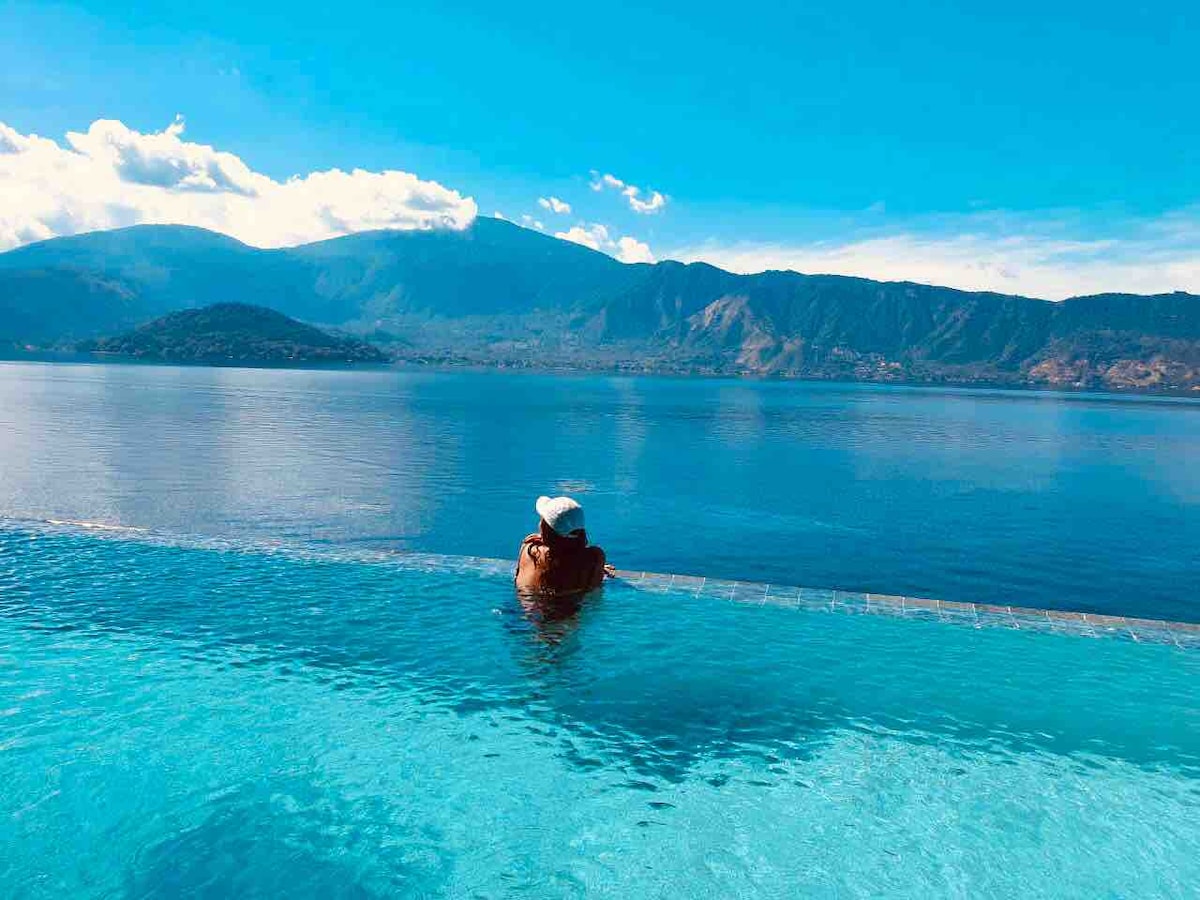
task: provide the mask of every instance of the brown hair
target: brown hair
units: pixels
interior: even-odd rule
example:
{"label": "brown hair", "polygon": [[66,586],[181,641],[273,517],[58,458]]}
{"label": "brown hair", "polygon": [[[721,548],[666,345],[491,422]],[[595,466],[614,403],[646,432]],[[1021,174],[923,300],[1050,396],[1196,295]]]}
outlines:
{"label": "brown hair", "polygon": [[530,556],[536,567],[543,575],[543,588],[553,592],[569,592],[588,589],[592,585],[590,576],[596,564],[596,551],[589,547],[585,531],[579,530],[568,536],[559,535],[543,520],[540,524],[540,534],[543,546],[540,552],[529,552]]}

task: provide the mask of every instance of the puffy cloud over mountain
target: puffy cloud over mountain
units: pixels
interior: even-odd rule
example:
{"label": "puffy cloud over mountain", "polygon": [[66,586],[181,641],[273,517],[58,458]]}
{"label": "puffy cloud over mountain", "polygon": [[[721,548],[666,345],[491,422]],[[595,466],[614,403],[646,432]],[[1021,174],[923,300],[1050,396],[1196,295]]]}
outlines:
{"label": "puffy cloud over mountain", "polygon": [[68,132],[65,143],[21,132],[0,122],[0,250],[55,236],[144,223],[188,224],[216,230],[261,247],[287,246],[369,229],[465,228],[478,214],[474,200],[442,185],[403,171],[326,170],[278,181],[253,170],[235,154],[183,139],[184,123],[180,118],[159,132],[141,133],[116,120],[97,120],[84,132]]}
{"label": "puffy cloud over mountain", "polygon": [[585,246],[595,250],[607,253],[626,263],[646,262],[651,263],[655,262],[655,257],[648,244],[629,236],[622,236],[614,239],[605,225],[597,223],[581,223],[565,231],[555,233],[555,237]]}

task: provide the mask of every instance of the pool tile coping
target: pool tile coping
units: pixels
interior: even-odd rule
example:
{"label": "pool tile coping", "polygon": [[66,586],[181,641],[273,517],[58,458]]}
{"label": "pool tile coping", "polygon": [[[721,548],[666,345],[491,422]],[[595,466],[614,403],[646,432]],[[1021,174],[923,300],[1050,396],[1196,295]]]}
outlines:
{"label": "pool tile coping", "polygon": [[1186,649],[1200,649],[1200,624],[1029,607],[952,601],[876,593],[801,587],[639,571],[617,570],[616,575],[620,581],[637,589],[661,592],[677,591],[750,605],[766,605],[819,611],[892,616],[973,626],[977,628],[994,627],[1173,645]]}

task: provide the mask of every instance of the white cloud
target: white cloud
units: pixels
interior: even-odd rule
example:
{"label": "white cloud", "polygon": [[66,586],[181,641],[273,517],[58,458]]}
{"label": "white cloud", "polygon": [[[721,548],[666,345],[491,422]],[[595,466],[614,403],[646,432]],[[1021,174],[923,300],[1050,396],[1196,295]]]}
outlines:
{"label": "white cloud", "polygon": [[234,154],[217,151],[212,147],[180,140],[185,125],[178,116],[162,133],[141,134],[114,120],[96,120],[86,132],[67,132],[67,142],[78,154],[105,169],[112,169],[122,182],[177,190],[210,193],[226,192],[257,197],[260,186],[254,173]]}
{"label": "white cloud", "polygon": [[593,179],[590,186],[593,191],[600,192],[606,189],[618,190],[626,200],[631,210],[640,214],[653,214],[664,208],[667,202],[667,197],[658,191],[644,191],[640,188],[630,184],[608,173],[602,175],[593,171]]}
{"label": "white cloud", "polygon": [[503,221],[510,221],[502,212],[498,211],[493,211],[493,218]]}
{"label": "white cloud", "polygon": [[623,236],[617,240],[617,258],[623,262],[632,263],[646,262],[651,263],[655,262],[655,257],[647,244],[629,236]]}
{"label": "white cloud", "polygon": [[544,224],[539,220],[525,213],[521,218],[523,224],[527,227],[531,227],[541,231],[545,230]]}
{"label": "white cloud", "polygon": [[259,247],[287,246],[370,229],[466,228],[477,215],[476,202],[453,190],[403,171],[326,170],[278,181],[252,170],[236,155],[182,139],[184,124],[179,118],[160,132],[140,133],[115,120],[97,120],[84,132],[68,132],[65,145],[31,134],[27,136],[0,122],[0,250],[55,236],[145,223],[194,225],[222,232]]}
{"label": "white cloud", "polygon": [[572,210],[571,206],[567,203],[554,196],[542,197],[537,200],[538,204],[543,208],[558,214],[570,214]]}
{"label": "white cloud", "polygon": [[916,229],[856,239],[789,244],[775,243],[709,243],[682,249],[672,256],[685,261],[704,261],[735,272],[749,273],[782,268],[813,274],[840,274],[890,281],[907,281],[1054,299],[1104,292],[1161,293],[1177,290],[1200,292],[1200,209],[1149,220],[1122,223],[1113,235],[1072,236],[1072,227],[1059,222],[1004,221],[998,230],[987,215],[960,218],[956,228],[931,232]]}
{"label": "white cloud", "polygon": [[665,206],[666,197],[657,191],[650,191],[647,200],[639,199],[639,190],[635,187],[629,186],[622,193],[627,199],[631,209],[635,212],[642,214],[651,214],[660,210]]}
{"label": "white cloud", "polygon": [[600,251],[611,244],[607,229],[604,225],[598,224],[588,225],[584,224],[574,226],[566,231],[555,233],[555,237],[586,246],[594,250]]}
{"label": "white cloud", "polygon": [[565,231],[554,233],[556,238],[567,240],[616,257],[620,261],[628,263],[646,262],[651,264],[656,259],[647,244],[629,236],[622,236],[614,239],[606,226],[598,223],[581,223]]}

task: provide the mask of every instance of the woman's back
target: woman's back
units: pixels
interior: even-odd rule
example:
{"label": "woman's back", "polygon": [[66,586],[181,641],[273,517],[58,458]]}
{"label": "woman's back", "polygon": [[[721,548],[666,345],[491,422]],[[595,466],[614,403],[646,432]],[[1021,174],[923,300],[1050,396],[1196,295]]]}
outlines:
{"label": "woman's back", "polygon": [[544,528],[542,533],[529,534],[522,542],[519,551],[515,580],[517,589],[523,592],[565,594],[583,592],[599,586],[604,581],[606,557],[601,547],[588,546],[585,536],[568,538],[553,536],[548,540]]}

